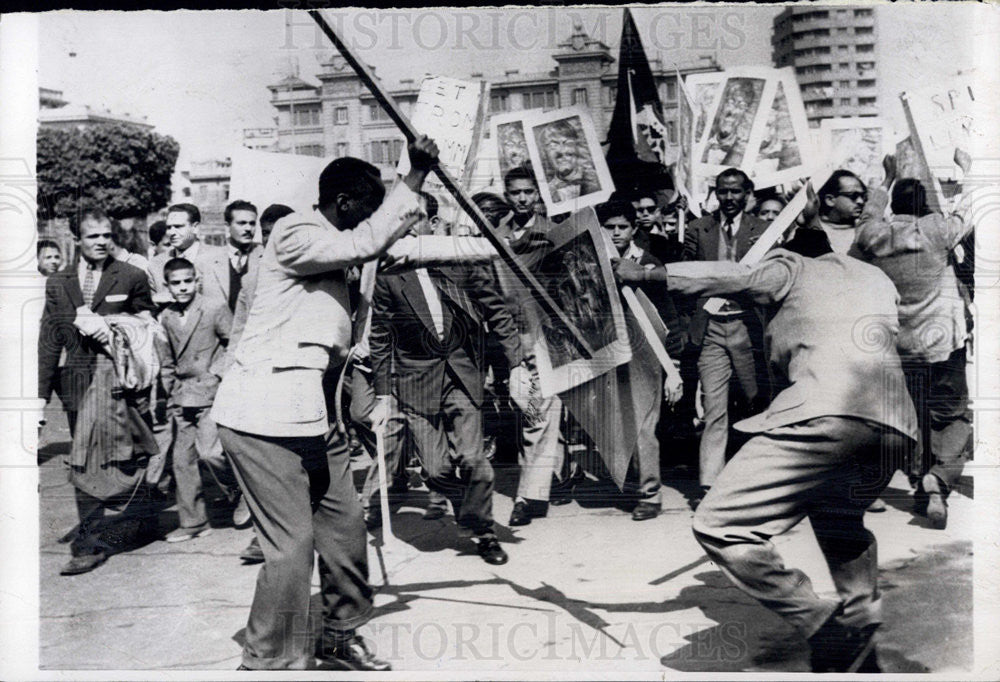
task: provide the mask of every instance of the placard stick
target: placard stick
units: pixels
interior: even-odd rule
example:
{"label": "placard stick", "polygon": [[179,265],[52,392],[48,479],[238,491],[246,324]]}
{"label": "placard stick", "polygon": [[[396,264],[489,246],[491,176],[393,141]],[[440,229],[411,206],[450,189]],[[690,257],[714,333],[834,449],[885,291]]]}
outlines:
{"label": "placard stick", "polygon": [[677,212],[677,232],[678,240],[682,245],[684,242],[685,231],[686,223],[686,210],[682,208],[678,207]]}
{"label": "placard stick", "polygon": [[[565,328],[578,351],[586,358],[593,358],[593,351],[580,332],[548,294],[530,271],[517,259],[504,240],[497,236],[492,226],[476,205],[445,169],[436,164],[433,169],[444,186],[475,223],[482,234],[498,252],[501,258],[536,299],[546,314]],[[359,61],[347,45],[325,19],[320,10],[308,10],[309,14],[354,70],[393,122],[411,143],[419,136],[392,99],[380,86],[367,66]]]}
{"label": "placard stick", "polygon": [[667,353],[644,309],[637,298],[632,288],[627,286],[621,286],[622,295],[639,325],[640,329],[643,333],[654,354],[666,373],[666,375],[674,381],[680,381],[679,371]]}

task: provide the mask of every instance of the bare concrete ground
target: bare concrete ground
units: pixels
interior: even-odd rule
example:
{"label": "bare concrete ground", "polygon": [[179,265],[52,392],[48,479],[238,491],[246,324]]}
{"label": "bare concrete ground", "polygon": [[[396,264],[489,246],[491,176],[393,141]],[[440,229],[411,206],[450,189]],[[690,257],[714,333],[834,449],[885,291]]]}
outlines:
{"label": "bare concrete ground", "polygon": [[[504,566],[492,567],[479,560],[470,541],[457,539],[452,517],[430,523],[420,519],[427,491],[415,490],[394,516],[396,534],[403,540],[381,551],[390,578],[376,598],[377,616],[361,631],[397,671],[468,673],[481,676],[499,672],[653,673],[808,670],[808,646],[780,619],[740,592],[706,559],[690,533],[692,480],[689,470],[665,470],[665,513],[655,520],[635,523],[624,510],[606,504],[594,482],[570,505],[552,508],[549,517],[518,529],[504,526],[511,509],[512,471],[500,470],[494,508],[502,541],[512,560]],[[77,521],[63,462],[69,436],[61,415],[53,408],[41,455],[41,667],[53,670],[232,670],[239,664],[243,633],[258,568],[241,565],[238,556],[251,535],[227,525],[225,509],[215,514],[213,535],[172,546],[159,540],[114,556],[90,574],[64,578],[57,573],[69,556],[69,547],[58,541]],[[949,528],[939,532],[911,514],[906,478],[897,475],[888,494],[889,509],[866,520],[880,541],[880,562],[886,624],[881,635],[880,661],[886,672],[959,672],[972,666],[972,501],[966,495],[953,495]],[[807,522],[777,543],[788,563],[808,570],[820,591],[833,588]],[[373,583],[382,583],[382,565],[373,540],[370,556]],[[173,506],[160,512],[160,530],[165,534],[177,524]]]}

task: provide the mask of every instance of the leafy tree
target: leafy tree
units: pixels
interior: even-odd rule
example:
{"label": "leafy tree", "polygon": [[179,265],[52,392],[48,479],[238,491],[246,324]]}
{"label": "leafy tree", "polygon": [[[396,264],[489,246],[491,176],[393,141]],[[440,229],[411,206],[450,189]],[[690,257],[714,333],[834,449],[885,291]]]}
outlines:
{"label": "leafy tree", "polygon": [[166,206],[171,196],[170,181],[179,153],[179,145],[173,138],[125,124],[107,122],[80,129],[40,128],[37,140],[38,209],[40,220],[71,217],[83,204],[97,205],[116,218],[143,216]]}

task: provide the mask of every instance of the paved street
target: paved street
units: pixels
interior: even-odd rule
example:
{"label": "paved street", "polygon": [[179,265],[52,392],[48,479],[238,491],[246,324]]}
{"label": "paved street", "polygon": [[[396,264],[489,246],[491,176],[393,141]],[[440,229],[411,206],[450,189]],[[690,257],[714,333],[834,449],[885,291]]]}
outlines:
{"label": "paved street", "polygon": [[[417,489],[394,517],[396,532],[404,541],[384,548],[390,583],[377,594],[377,616],[362,632],[397,670],[465,672],[483,675],[500,671],[660,672],[807,671],[808,647],[777,617],[735,589],[705,557],[690,532],[692,514],[684,494],[693,491],[689,471],[665,469],[665,513],[655,520],[636,523],[621,509],[583,499],[551,510],[548,518],[519,529],[500,527],[500,538],[512,560],[497,568],[480,561],[470,541],[457,539],[452,518],[427,523],[420,518],[427,490]],[[160,540],[115,556],[93,573],[67,578],[58,575],[70,552],[58,539],[77,522],[63,462],[69,439],[62,414],[51,408],[41,450],[41,668],[46,669],[233,669],[239,664],[242,636],[259,567],[241,565],[238,556],[251,537],[250,531],[232,529],[221,510],[212,535],[172,546]],[[898,474],[887,495],[888,512],[869,515],[868,523],[879,539],[885,617],[879,661],[887,672],[959,672],[972,666],[972,501],[965,494],[953,495],[948,530],[937,532],[909,514],[910,500],[905,478]],[[789,562],[816,575],[818,590],[833,589],[806,522],[778,544]],[[511,511],[512,475],[501,470],[495,500],[495,518],[504,523]],[[159,516],[161,533],[176,526],[176,510],[169,506]],[[373,542],[370,553],[373,581],[381,582],[381,565]]]}

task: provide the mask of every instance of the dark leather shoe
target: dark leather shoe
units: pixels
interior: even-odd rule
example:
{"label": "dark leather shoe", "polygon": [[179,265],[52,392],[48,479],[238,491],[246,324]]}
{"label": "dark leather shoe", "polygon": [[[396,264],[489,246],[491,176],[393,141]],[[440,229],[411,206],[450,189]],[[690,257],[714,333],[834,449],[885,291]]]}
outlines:
{"label": "dark leather shoe", "polygon": [[875,624],[858,629],[841,625],[831,616],[809,640],[811,651],[811,664],[813,672],[820,673],[839,672],[843,673],[866,672],[881,672],[876,657],[874,635],[879,625]]}
{"label": "dark leather shoe", "polygon": [[341,634],[324,634],[317,647],[316,656],[322,663],[336,668],[357,671],[387,671],[392,669],[390,663],[376,657],[368,648],[364,640],[356,634]]}
{"label": "dark leather shoe", "polygon": [[501,565],[507,563],[509,558],[506,552],[504,551],[495,537],[488,537],[478,541],[478,552],[485,562],[492,565]]}
{"label": "dark leather shoe", "polygon": [[522,526],[530,524],[533,518],[541,518],[547,516],[548,502],[537,500],[516,501],[509,520],[509,526]]}
{"label": "dark leather shoe", "polygon": [[258,538],[254,536],[250,543],[241,554],[240,558],[244,564],[249,565],[262,563],[265,561],[263,552],[260,546]]}
{"label": "dark leather shoe", "polygon": [[60,570],[60,574],[66,576],[83,574],[92,571],[102,564],[107,560],[107,554],[103,551],[99,551],[95,553],[83,555],[73,556],[69,562]]}
{"label": "dark leather shoe", "polygon": [[632,520],[637,521],[649,520],[657,517],[662,509],[661,503],[656,503],[645,501],[640,501],[632,511]]}
{"label": "dark leather shoe", "polygon": [[439,504],[431,504],[426,509],[422,517],[423,520],[428,521],[434,521],[443,518],[447,512],[447,507]]}
{"label": "dark leather shoe", "polygon": [[922,478],[922,487],[927,496],[926,509],[926,514],[933,527],[937,529],[944,529],[947,524],[947,511],[948,507],[946,499],[946,487],[935,475],[929,473]]}
{"label": "dark leather shoe", "polygon": [[366,511],[364,517],[365,525],[368,530],[374,530],[382,526],[382,515],[379,507],[373,507]]}

